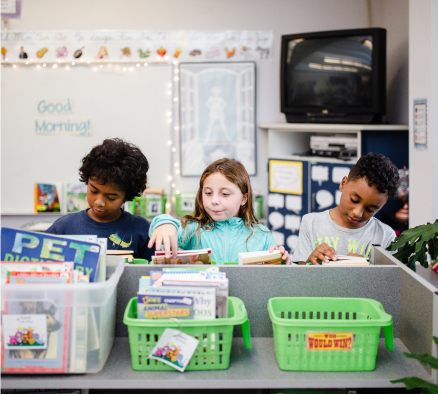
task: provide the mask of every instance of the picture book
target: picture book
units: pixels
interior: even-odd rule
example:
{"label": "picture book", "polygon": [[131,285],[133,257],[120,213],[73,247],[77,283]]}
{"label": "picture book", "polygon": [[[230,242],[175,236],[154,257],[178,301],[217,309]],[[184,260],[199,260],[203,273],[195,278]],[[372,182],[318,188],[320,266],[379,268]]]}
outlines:
{"label": "picture book", "polygon": [[139,293],[142,293],[146,291],[151,285],[151,277],[149,276],[141,276],[143,277],[139,278]]}
{"label": "picture book", "polygon": [[1,261],[1,284],[6,283],[8,272],[14,271],[25,272],[67,272],[73,270],[73,262],[30,262],[26,261],[18,262],[11,262]]}
{"label": "picture book", "polygon": [[153,319],[166,318],[164,319],[173,318],[184,319],[193,318],[193,296],[184,295],[174,296],[176,295],[157,294],[149,288],[144,294],[138,294],[137,309],[137,317],[140,319]]}
{"label": "picture book", "polygon": [[209,288],[211,287],[216,289],[216,318],[224,318],[228,317],[228,287],[229,283],[227,278],[223,279],[207,279],[191,278],[187,275],[184,275],[184,278],[181,278],[181,275],[177,275],[169,277],[166,275],[161,281],[162,286],[184,286],[193,288],[198,287]]}
{"label": "picture book", "polygon": [[216,290],[213,288],[202,288],[196,287],[192,288],[186,287],[148,287],[145,293],[150,296],[157,295],[186,296],[193,297],[193,319],[215,319],[216,313]]}
{"label": "picture book", "polygon": [[269,265],[276,264],[278,265],[282,263],[282,255],[279,251],[275,250],[274,252],[270,253],[269,251],[249,252],[239,253],[239,265]]}
{"label": "picture book", "polygon": [[101,246],[99,244],[45,233],[30,232],[26,231],[2,227],[1,232],[1,254],[0,259],[7,262],[18,261],[30,261],[34,262],[41,261],[45,262],[50,261],[64,262],[65,261],[73,261],[74,268],[90,276],[90,282],[94,282],[99,262]]}
{"label": "picture book", "polygon": [[342,255],[338,257],[336,261],[331,260],[330,259],[328,263],[322,262],[322,265],[329,266],[339,266],[343,267],[350,266],[369,266],[370,264],[368,260],[364,257],[360,256],[346,256]]}
{"label": "picture book", "polygon": [[150,286],[162,286],[162,281],[164,277],[175,280],[181,278],[192,280],[215,279],[222,279],[226,278],[226,272],[217,272],[195,271],[173,271],[169,272],[165,271],[150,271]]}
{"label": "picture book", "polygon": [[60,191],[55,184],[35,183],[34,188],[35,213],[44,212],[61,212],[59,196]]}
{"label": "picture book", "polygon": [[6,283],[9,284],[25,285],[28,284],[40,284],[44,285],[55,284],[66,284],[71,283],[72,272],[26,272],[8,271]]}
{"label": "picture book", "polygon": [[89,207],[86,196],[87,194],[87,185],[80,183],[68,183],[66,186],[66,212],[70,213],[71,212],[78,212],[86,209]]}
{"label": "picture book", "polygon": [[199,250],[192,250],[178,251],[176,259],[171,256],[170,258],[165,258],[165,252],[157,251],[153,257],[152,255],[152,264],[194,264],[198,265],[205,264],[211,264],[211,249],[201,249]]}
{"label": "picture book", "polygon": [[1,366],[4,373],[64,373],[68,371],[68,363],[70,320],[69,310],[65,305],[69,303],[67,292],[51,292],[51,300],[32,300],[20,301],[20,294],[14,295],[16,289],[8,290],[8,301],[4,302],[3,313],[3,343]]}

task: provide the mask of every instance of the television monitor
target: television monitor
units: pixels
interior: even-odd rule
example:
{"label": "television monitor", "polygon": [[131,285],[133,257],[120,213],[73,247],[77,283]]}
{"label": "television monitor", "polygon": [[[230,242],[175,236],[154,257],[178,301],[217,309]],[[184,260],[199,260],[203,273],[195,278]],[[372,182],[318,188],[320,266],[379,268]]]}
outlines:
{"label": "television monitor", "polygon": [[323,123],[356,123],[360,124],[381,123],[386,111],[386,30],[381,28],[338,30],[286,35],[282,36],[281,51],[281,112],[286,115],[287,122],[294,123],[316,122]]}

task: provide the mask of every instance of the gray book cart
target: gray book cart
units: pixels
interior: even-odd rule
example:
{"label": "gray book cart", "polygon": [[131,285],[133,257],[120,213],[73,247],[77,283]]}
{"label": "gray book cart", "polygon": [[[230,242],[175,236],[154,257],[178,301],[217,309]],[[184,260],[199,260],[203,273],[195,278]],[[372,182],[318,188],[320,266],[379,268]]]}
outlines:
{"label": "gray book cart", "polygon": [[[137,371],[132,370],[127,328],[123,323],[123,314],[129,299],[136,296],[139,277],[160,266],[130,266],[126,268],[118,285],[115,338],[114,345],[108,360],[102,371],[96,374],[72,375],[2,375],[1,382],[3,388],[25,389],[29,388],[60,389],[195,389],[213,388],[218,389],[335,388],[384,388],[405,387],[401,384],[392,385],[391,380],[414,376],[436,383],[438,382],[436,371],[422,366],[418,361],[403,357],[402,352],[428,353],[437,356],[437,347],[432,340],[433,335],[438,336],[438,282],[436,274],[420,268],[418,273],[414,273],[380,247],[373,249],[375,265],[370,267],[323,267],[301,266],[296,267],[280,266],[265,267],[259,266],[246,267],[234,266],[221,267],[230,279],[230,294],[243,300],[247,309],[251,327],[252,351],[247,350],[244,345],[240,328],[235,329],[229,369],[220,371],[155,372]],[[272,327],[267,308],[268,298],[281,296],[349,297],[372,298],[382,303],[385,311],[393,316],[395,353],[390,353],[386,348],[382,336],[379,344],[375,371],[366,372],[299,372],[283,371],[279,369],[275,357]]]}

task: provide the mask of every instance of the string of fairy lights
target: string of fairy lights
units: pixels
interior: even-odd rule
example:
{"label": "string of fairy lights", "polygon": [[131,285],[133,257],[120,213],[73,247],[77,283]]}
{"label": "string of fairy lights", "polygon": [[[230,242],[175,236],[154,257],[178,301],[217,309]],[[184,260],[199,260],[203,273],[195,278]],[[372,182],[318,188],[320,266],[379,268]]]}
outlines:
{"label": "string of fairy lights", "polygon": [[155,65],[168,65],[170,68],[170,75],[165,87],[169,96],[169,107],[167,111],[167,122],[169,126],[169,138],[167,142],[168,149],[170,149],[170,171],[166,179],[169,185],[169,193],[170,199],[166,203],[166,212],[170,212],[171,207],[175,205],[175,195],[180,194],[180,190],[177,188],[176,181],[179,177],[180,171],[179,153],[177,147],[179,143],[179,121],[178,117],[179,111],[179,91],[178,93],[179,72],[178,61],[169,59],[170,56],[160,57],[153,61],[145,62],[106,62],[104,63],[93,60],[81,59],[77,61],[64,61],[60,58],[55,62],[36,62],[31,58],[23,62],[15,63],[10,61],[6,57],[0,67],[12,67],[14,70],[22,67],[33,67],[39,70],[48,69],[63,69],[67,71],[79,66],[84,66],[89,67],[92,72],[98,72],[103,69],[110,69],[113,71],[119,71],[123,73],[130,73],[141,67],[149,67]]}

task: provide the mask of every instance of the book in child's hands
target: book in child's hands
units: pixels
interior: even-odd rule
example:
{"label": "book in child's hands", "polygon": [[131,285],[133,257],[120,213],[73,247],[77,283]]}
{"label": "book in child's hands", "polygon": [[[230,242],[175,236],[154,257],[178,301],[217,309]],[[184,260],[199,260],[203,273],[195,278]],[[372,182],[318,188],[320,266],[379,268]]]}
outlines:
{"label": "book in child's hands", "polygon": [[152,263],[155,264],[207,264],[211,264],[211,249],[200,249],[198,250],[188,250],[178,251],[176,258],[170,257],[169,259],[165,257],[165,252],[161,251],[157,251],[153,257],[152,255]]}
{"label": "book in child's hands", "polygon": [[342,255],[338,257],[336,261],[331,260],[330,259],[328,263],[322,262],[322,265],[333,266],[343,266],[341,267],[350,266],[369,266],[370,264],[368,260],[364,257],[360,256],[348,256]]}
{"label": "book in child's hands", "polygon": [[248,252],[239,253],[239,265],[271,265],[276,264],[278,265],[282,263],[282,255],[279,250],[274,250],[272,253],[268,251]]}

